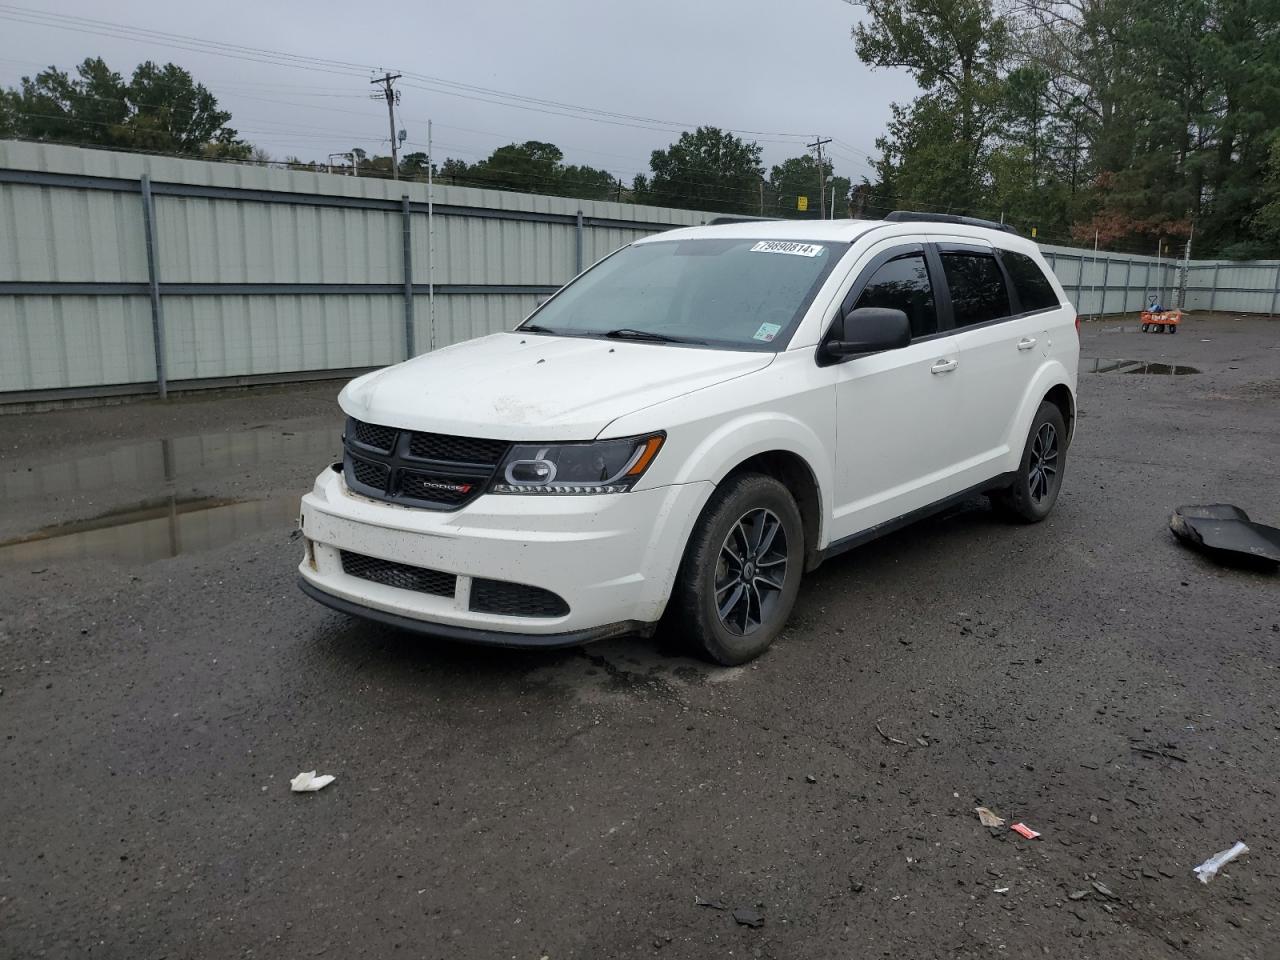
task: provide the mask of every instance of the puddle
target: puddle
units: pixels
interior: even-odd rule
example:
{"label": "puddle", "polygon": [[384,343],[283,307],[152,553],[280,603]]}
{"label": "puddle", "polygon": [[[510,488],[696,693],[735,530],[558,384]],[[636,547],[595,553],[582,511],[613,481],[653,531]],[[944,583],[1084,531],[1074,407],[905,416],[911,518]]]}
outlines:
{"label": "puddle", "polygon": [[146,563],[223,546],[241,537],[273,528],[287,529],[297,518],[300,496],[299,492],[262,500],[243,501],[215,498],[187,499],[168,497],[113,511],[93,519],[48,527],[24,536],[0,542],[0,569],[37,571],[67,560],[101,560],[126,563]]}
{"label": "puddle", "polygon": [[1199,374],[1201,369],[1186,365],[1137,360],[1095,358],[1081,358],[1083,372],[1098,373],[1121,373],[1147,375],[1172,375],[1177,376]]}
{"label": "puddle", "polygon": [[159,439],[127,444],[85,457],[0,473],[0,503],[83,493],[98,493],[115,487],[140,488],[153,487],[157,493],[191,476],[203,480],[215,475],[241,472],[288,457],[314,461],[317,470],[340,455],[342,425],[336,423],[331,427],[297,432],[263,429]]}

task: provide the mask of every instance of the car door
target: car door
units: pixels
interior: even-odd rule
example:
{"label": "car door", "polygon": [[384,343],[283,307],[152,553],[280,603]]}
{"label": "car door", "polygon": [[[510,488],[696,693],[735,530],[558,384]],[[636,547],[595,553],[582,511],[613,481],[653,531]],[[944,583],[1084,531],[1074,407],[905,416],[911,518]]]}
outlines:
{"label": "car door", "polygon": [[948,330],[939,328],[937,288],[941,281],[927,257],[924,243],[897,239],[873,247],[839,310],[871,306],[903,309],[911,320],[913,336],[909,346],[845,360],[834,367],[836,416],[835,484],[831,542],[848,538],[947,496],[953,490],[952,476],[960,447],[955,435],[956,409],[961,400],[954,375],[958,358]]}
{"label": "car door", "polygon": [[962,488],[981,483],[998,475],[1013,443],[1020,444],[1025,438],[1012,436],[1013,427],[1025,390],[1041,363],[1048,344],[1044,310],[1023,310],[1018,292],[1002,262],[1002,252],[986,243],[969,238],[962,242],[936,242],[932,250],[947,284],[946,308],[958,359],[956,382],[960,396],[959,407],[966,446],[961,458]]}

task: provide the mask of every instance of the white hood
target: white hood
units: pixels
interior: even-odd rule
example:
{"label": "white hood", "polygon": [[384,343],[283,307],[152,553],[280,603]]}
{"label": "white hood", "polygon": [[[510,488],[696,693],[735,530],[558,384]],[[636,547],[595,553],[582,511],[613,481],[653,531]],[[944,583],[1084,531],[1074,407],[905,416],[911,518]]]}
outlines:
{"label": "white hood", "polygon": [[729,351],[671,345],[512,333],[500,333],[435,351],[355,379],[342,392],[338,401],[346,414],[373,423],[428,432],[512,440],[589,440],[620,416],[764,368],[774,359],[774,353]]}

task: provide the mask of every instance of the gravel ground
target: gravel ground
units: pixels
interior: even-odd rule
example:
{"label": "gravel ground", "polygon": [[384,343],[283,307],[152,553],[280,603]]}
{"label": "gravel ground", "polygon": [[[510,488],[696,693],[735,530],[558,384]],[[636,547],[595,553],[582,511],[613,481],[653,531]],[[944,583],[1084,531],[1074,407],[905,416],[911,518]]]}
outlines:
{"label": "gravel ground", "polygon": [[[50,539],[0,549],[0,956],[121,958],[283,956],[474,958],[727,957],[1185,957],[1263,960],[1280,956],[1280,706],[1280,575],[1220,568],[1175,544],[1165,522],[1178,503],[1229,501],[1280,525],[1280,322],[1222,316],[1188,321],[1178,337],[1139,334],[1133,322],[1086,325],[1082,355],[1194,365],[1192,375],[1082,374],[1078,433],[1056,513],[1036,528],[1001,524],[980,500],[834,560],[807,579],[789,634],[756,664],[726,671],[683,656],[662,636],[546,654],[441,645],[350,620],[305,599],[293,585],[299,546],[289,541],[291,504],[338,447],[334,384],[0,418],[0,541],[77,520]],[[1205,887],[1190,868],[1240,838],[1253,851]],[[1037,841],[981,827],[972,809],[981,804],[1043,833]],[[313,767],[338,779],[321,794],[291,795],[288,779]],[[759,912],[760,927],[735,923],[735,907]]]}

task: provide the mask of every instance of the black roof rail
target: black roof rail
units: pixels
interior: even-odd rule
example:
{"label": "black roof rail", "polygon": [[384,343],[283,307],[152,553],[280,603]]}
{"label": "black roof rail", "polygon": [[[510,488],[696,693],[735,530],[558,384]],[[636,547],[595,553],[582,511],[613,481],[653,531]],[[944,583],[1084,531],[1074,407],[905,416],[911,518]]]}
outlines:
{"label": "black roof rail", "polygon": [[1016,230],[1010,225],[983,219],[951,214],[935,213],[899,210],[891,212],[884,217],[884,221],[897,222],[930,222],[964,224],[970,226],[992,229],[1017,234]]}
{"label": "black roof rail", "polygon": [[705,224],[709,226],[724,225],[736,223],[761,222],[767,222],[776,220],[779,218],[747,216],[724,215],[714,217]]}

